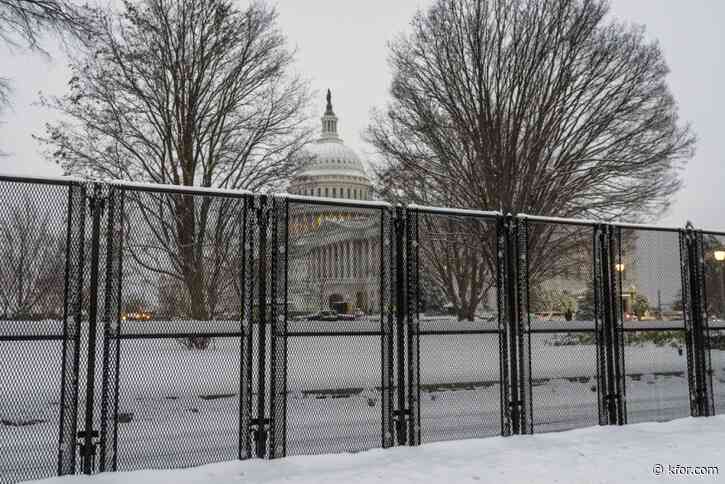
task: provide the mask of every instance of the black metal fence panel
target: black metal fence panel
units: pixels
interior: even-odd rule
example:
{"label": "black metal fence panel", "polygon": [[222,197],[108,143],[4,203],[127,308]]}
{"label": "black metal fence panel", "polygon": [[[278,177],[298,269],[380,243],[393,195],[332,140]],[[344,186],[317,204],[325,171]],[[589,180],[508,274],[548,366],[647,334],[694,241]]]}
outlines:
{"label": "black metal fence panel", "polygon": [[290,202],[288,207],[286,336],[287,344],[287,406],[286,455],[310,454],[361,450],[390,445],[391,431],[390,328],[390,245],[391,215],[385,209],[333,204]]}
{"label": "black metal fence panel", "polygon": [[416,214],[417,224],[417,302],[419,334],[420,414],[420,430],[422,442],[481,437],[500,434],[501,429],[501,402],[497,297],[497,225],[495,220],[469,215],[433,213],[420,211]]}
{"label": "black metal fence panel", "polygon": [[[120,211],[108,225],[113,228],[109,242],[109,275],[115,271],[120,294],[109,281],[108,332],[114,336],[104,346],[106,394],[108,422],[101,448],[115,455],[115,459],[106,459],[106,469],[125,469],[183,467],[248,456],[248,442],[242,438],[240,428],[248,419],[247,371],[249,330],[243,319],[242,303],[245,201],[242,197],[216,197],[188,194],[125,189],[112,200]],[[120,237],[120,244],[114,249],[110,244],[115,237]]]}
{"label": "black metal fence panel", "polygon": [[711,415],[725,412],[725,235],[686,229],[674,230],[360,202],[258,195],[164,187],[5,178],[0,183],[0,356],[0,478],[3,483],[70,473],[189,466],[225,460],[337,452],[446,440],[563,430],[577,427]]}
{"label": "black metal fence panel", "polygon": [[627,404],[627,422],[632,423],[647,421],[663,421],[690,415],[690,396],[688,382],[688,361],[687,340],[688,336],[683,310],[683,290],[681,272],[681,262],[680,233],[676,231],[662,231],[622,228],[619,235],[620,251],[615,267],[619,275],[620,316],[622,323]]}
{"label": "black metal fence panel", "polygon": [[531,403],[534,432],[555,431],[595,425],[599,422],[599,400],[597,326],[598,320],[594,267],[596,226],[588,225],[529,222],[527,228],[528,249],[528,319],[531,344]]}
{"label": "black metal fence panel", "polygon": [[702,232],[702,248],[704,268],[704,295],[709,334],[709,350],[712,372],[712,384],[715,414],[725,414],[725,235]]}
{"label": "black metal fence panel", "polygon": [[16,181],[4,181],[0,186],[0,317],[0,352],[3,361],[0,370],[0,482],[6,482],[47,477],[60,473],[74,472],[75,464],[76,413],[78,402],[76,380],[78,375],[81,294],[85,205],[82,186],[71,184],[53,184]]}

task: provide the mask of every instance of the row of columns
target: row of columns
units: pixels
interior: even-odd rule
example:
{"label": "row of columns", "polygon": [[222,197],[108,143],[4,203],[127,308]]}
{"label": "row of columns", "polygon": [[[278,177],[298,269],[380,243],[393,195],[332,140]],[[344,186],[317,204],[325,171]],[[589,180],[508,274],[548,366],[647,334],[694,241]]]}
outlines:
{"label": "row of columns", "polygon": [[319,246],[312,251],[310,265],[314,268],[315,274],[318,278],[357,278],[379,273],[379,240],[363,239],[341,241]]}

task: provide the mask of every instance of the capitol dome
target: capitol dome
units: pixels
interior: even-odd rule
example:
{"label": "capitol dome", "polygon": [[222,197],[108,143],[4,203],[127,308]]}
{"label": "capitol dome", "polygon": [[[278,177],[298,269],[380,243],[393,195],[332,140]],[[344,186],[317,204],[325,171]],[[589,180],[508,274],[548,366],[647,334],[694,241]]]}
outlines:
{"label": "capitol dome", "polygon": [[305,155],[310,158],[291,182],[288,191],[293,194],[360,200],[369,200],[371,196],[371,185],[362,162],[354,150],[344,144],[337,131],[337,125],[338,119],[333,110],[331,99],[331,93],[328,89],[327,96],[327,104],[325,112],[321,119],[322,128],[320,138],[305,148]]}

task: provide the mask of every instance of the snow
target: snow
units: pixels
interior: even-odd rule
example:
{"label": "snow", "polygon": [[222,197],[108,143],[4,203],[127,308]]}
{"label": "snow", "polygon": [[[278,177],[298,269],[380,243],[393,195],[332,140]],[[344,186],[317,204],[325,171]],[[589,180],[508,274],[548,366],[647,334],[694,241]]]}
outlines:
{"label": "snow", "polygon": [[78,178],[67,176],[40,176],[29,174],[16,175],[7,173],[0,173],[0,181],[6,182],[35,183],[43,183],[67,185],[68,184],[82,183],[85,181]]}
{"label": "snow", "polygon": [[[73,476],[36,481],[45,484],[149,484],[173,482],[179,484],[213,483],[218,484],[246,482],[273,484],[344,483],[368,484],[373,483],[400,484],[424,482],[493,482],[500,483],[556,482],[560,484],[611,483],[647,483],[673,480],[712,482],[721,477],[713,472],[725,472],[721,438],[725,433],[725,415],[707,418],[686,418],[665,423],[648,423],[616,427],[595,427],[562,432],[503,438],[499,437],[373,450],[354,454],[299,456],[269,461],[255,460],[225,462],[187,469],[167,470],[151,470],[99,474],[91,477]],[[711,473],[705,476],[683,475],[694,472],[695,468]],[[661,477],[654,472],[660,465],[663,473]]]}
{"label": "snow", "polygon": [[486,211],[470,209],[456,208],[447,208],[412,204],[404,206],[408,209],[426,213],[436,213],[438,214],[456,216],[456,215],[467,216],[465,215],[480,217],[499,217],[503,214],[499,211]]}
{"label": "snow", "polygon": [[394,206],[389,203],[384,201],[368,200],[338,199],[329,197],[304,195],[282,193],[278,193],[277,196],[285,198],[291,202],[302,203],[308,203],[312,204],[319,203],[326,205],[333,205],[343,207],[376,208],[391,208]]}
{"label": "snow", "polygon": [[522,213],[517,213],[518,218],[532,221],[576,225],[589,225],[593,226],[603,224],[629,229],[650,230],[654,231],[677,232],[683,229],[682,227],[632,223],[626,222],[612,222],[608,223],[592,219],[581,219],[554,217],[533,215]]}
{"label": "snow", "polygon": [[[119,468],[124,470],[198,465],[234,459],[238,451],[240,337],[217,337],[207,351],[188,351],[172,339],[128,339],[121,342],[119,411],[133,414],[132,421],[119,424]],[[342,336],[288,337],[287,454],[357,452],[380,446],[380,336],[370,335]],[[498,334],[473,334],[423,335],[420,339],[421,435],[423,442],[478,438],[500,434]],[[0,342],[5,361],[0,366],[0,417],[9,421],[44,420],[31,425],[0,425],[0,482],[11,473],[37,478],[53,474],[57,449],[61,341]],[[537,433],[597,425],[596,350],[592,344],[558,344],[567,333],[532,334],[532,395],[534,428]],[[629,422],[669,420],[689,415],[686,356],[673,346],[647,343],[625,347],[626,393]],[[716,412],[725,412],[725,351],[712,349]],[[333,323],[290,322],[289,331],[330,330]],[[336,323],[349,329],[379,329],[379,320]],[[193,322],[156,322],[153,331],[187,325]],[[42,322],[29,331],[51,332],[51,322]],[[230,324],[215,321],[214,330],[223,331],[236,329]],[[82,368],[79,406],[83,410],[85,373]],[[124,327],[130,333],[145,331],[141,324]],[[440,327],[435,320],[426,320],[420,326]],[[477,322],[473,330],[485,327],[489,323]],[[100,382],[101,364],[95,367]],[[82,355],[88,341],[82,340]]]}

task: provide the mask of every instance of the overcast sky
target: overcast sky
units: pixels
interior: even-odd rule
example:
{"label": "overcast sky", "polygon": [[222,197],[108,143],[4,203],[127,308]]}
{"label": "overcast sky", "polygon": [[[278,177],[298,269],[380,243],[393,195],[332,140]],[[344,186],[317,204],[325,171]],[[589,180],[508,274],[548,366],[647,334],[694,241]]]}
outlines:
{"label": "overcast sky", "polygon": [[[713,0],[612,0],[612,13],[619,19],[646,25],[648,37],[659,39],[671,70],[669,84],[680,106],[681,118],[691,123],[698,137],[697,154],[684,172],[685,187],[679,194],[672,210],[659,222],[671,225],[682,225],[688,219],[700,226],[725,229],[725,151],[725,131],[722,118],[725,112],[725,65],[722,52],[725,37],[718,23],[725,17],[725,2]],[[406,29],[416,9],[430,4],[430,0],[278,0],[279,22],[291,45],[297,48],[297,70],[307,77],[318,94],[315,108],[321,115],[324,108],[324,89],[332,88],[335,111],[340,118],[339,129],[344,140],[366,158],[371,155],[371,149],[360,140],[372,107],[383,106],[386,101],[390,78],[387,62],[387,42]],[[42,133],[44,123],[54,115],[35,105],[40,91],[49,94],[64,94],[68,77],[63,56],[51,45],[47,45],[53,56],[51,60],[40,55],[9,51],[0,45],[0,75],[12,77],[14,84],[13,108],[2,117],[4,124],[0,126],[0,149],[11,154],[0,159],[0,172],[56,175],[61,172],[56,166],[42,159],[31,135]]]}

